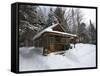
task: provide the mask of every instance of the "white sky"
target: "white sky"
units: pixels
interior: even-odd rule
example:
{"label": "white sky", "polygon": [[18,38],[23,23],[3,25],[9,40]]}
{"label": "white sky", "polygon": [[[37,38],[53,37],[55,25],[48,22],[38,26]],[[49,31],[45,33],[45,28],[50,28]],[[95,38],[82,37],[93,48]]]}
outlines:
{"label": "white sky", "polygon": [[96,10],[94,9],[90,9],[82,8],[81,10],[84,16],[84,20],[83,21],[88,24],[89,24],[90,18],[93,23],[96,23]]}

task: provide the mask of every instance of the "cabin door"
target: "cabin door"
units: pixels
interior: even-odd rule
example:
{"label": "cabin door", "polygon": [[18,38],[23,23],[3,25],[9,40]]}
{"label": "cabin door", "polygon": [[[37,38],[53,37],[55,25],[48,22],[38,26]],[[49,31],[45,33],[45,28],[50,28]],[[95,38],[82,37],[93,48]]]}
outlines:
{"label": "cabin door", "polygon": [[54,44],[52,44],[50,45],[50,49],[53,53],[55,51],[55,47]]}
{"label": "cabin door", "polygon": [[47,42],[49,42],[48,49],[49,52],[54,52],[55,50],[55,37],[49,37],[49,41]]}

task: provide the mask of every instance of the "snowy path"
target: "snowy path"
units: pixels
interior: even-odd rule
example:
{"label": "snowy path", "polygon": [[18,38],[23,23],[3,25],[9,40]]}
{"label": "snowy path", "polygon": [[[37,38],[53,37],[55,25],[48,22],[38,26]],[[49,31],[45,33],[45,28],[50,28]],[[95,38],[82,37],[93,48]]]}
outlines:
{"label": "snowy path", "polygon": [[20,66],[20,71],[28,71],[37,70],[41,70],[56,69],[63,69],[74,68],[89,67],[94,67],[96,66],[95,61],[96,54],[95,53],[96,49],[95,45],[87,44],[80,44],[82,43],[78,44],[75,46],[77,47],[69,50],[66,50],[65,55],[66,56],[60,55],[55,55],[55,53],[52,53],[47,56],[42,56],[42,48],[26,47],[20,48],[20,56],[19,54],[20,58],[19,56],[20,60],[19,62]]}

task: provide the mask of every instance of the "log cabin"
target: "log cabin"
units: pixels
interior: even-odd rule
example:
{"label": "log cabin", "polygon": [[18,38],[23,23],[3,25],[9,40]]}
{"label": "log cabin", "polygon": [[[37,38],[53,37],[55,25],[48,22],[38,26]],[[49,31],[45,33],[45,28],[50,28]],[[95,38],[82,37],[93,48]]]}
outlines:
{"label": "log cabin", "polygon": [[39,33],[34,36],[33,38],[33,42],[35,47],[42,47],[43,49],[43,55],[48,54],[53,52],[57,52],[66,50],[65,47],[65,45],[70,44],[71,40],[74,40],[74,42],[77,37],[78,36],[73,34],[67,33],[66,33],[64,28],[58,23],[57,23],[55,24],[54,24],[48,27]]}

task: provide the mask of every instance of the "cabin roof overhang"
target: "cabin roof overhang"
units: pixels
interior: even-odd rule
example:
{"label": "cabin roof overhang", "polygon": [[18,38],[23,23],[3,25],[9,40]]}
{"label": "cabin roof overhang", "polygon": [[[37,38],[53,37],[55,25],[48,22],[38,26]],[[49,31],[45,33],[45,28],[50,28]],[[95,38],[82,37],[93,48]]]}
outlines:
{"label": "cabin roof overhang", "polygon": [[53,25],[49,27],[48,27],[33,37],[33,41],[34,40],[38,38],[44,34],[50,34],[48,35],[52,34],[50,35],[55,35],[63,37],[77,37],[77,35],[64,32],[56,31],[52,29],[58,25],[60,24],[55,24]]}
{"label": "cabin roof overhang", "polygon": [[71,34],[62,32],[56,31],[47,31],[42,35],[47,35],[54,36],[67,37],[78,37],[75,35]]}

